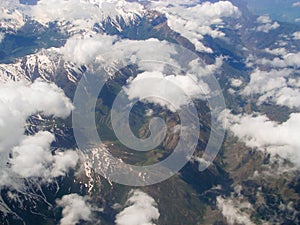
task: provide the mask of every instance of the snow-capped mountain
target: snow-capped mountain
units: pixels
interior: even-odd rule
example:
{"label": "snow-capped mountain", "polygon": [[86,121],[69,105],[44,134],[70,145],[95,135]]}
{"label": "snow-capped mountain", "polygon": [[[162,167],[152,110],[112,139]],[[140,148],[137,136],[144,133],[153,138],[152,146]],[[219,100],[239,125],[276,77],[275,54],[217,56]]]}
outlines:
{"label": "snow-capped mountain", "polygon": [[58,49],[52,48],[54,49],[44,49],[35,54],[25,56],[25,57],[16,60],[16,62],[8,64],[0,64],[0,77],[1,82],[12,80],[16,81],[25,80],[32,82],[37,78],[41,78],[46,81],[55,82],[63,77],[64,77],[72,83],[76,83],[80,77],[83,71],[75,65],[64,61]]}
{"label": "snow-capped mountain", "polygon": [[7,32],[13,32],[17,30],[22,27],[25,23],[25,20],[22,12],[17,9],[8,9],[4,7],[1,4],[0,11],[0,28],[2,31],[2,32],[6,31]]}

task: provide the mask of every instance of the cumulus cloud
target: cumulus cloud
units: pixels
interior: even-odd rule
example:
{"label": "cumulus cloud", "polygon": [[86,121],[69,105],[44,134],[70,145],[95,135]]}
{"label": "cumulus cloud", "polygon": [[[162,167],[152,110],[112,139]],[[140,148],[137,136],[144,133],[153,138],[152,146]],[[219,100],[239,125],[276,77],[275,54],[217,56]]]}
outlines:
{"label": "cumulus cloud", "polygon": [[257,61],[258,64],[271,65],[269,66],[280,68],[289,67],[293,67],[298,68],[300,64],[300,52],[296,53],[289,53],[279,58],[280,57],[277,57],[271,60],[264,58],[260,60]]}
{"label": "cumulus cloud", "polygon": [[230,196],[226,198],[219,196],[217,198],[217,207],[221,210],[222,214],[226,219],[228,224],[232,225],[235,224],[254,225],[255,224],[251,221],[250,216],[253,210],[253,206],[251,204],[242,194],[242,186],[238,185],[234,187],[234,191]]}
{"label": "cumulus cloud", "polygon": [[171,75],[167,76],[160,72],[145,72],[140,74],[134,79],[129,81],[125,91],[129,98],[130,99],[138,98],[143,101],[144,96],[154,96],[146,99],[149,101],[163,106],[167,106],[170,110],[179,109],[183,105],[187,104],[191,102],[191,98],[205,94],[203,93],[208,93],[208,85],[204,83],[200,86],[193,78],[189,76],[176,75]]}
{"label": "cumulus cloud", "polygon": [[252,148],[256,148],[259,150],[270,152],[269,153],[274,156],[278,155],[283,158],[288,159],[292,162],[298,167],[300,167],[300,151],[299,153],[300,143],[299,135],[300,129],[300,113],[294,113],[290,115],[288,120],[282,123],[275,122],[270,120],[264,115],[230,115],[229,120],[231,124],[229,129],[248,146]]}
{"label": "cumulus cloud", "polygon": [[278,22],[275,22],[273,23],[270,17],[266,15],[262,15],[264,16],[259,16],[257,19],[257,21],[260,25],[255,29],[258,31],[267,33],[272,30],[279,28],[280,26]]}
{"label": "cumulus cloud", "polygon": [[[0,152],[1,156],[0,163],[1,170],[0,174],[1,186],[10,181],[3,178],[12,176],[11,172],[14,172],[21,177],[25,177],[41,175],[45,175],[46,171],[38,170],[50,166],[55,174],[50,173],[45,178],[56,176],[65,172],[67,168],[74,166],[69,161],[64,167],[59,163],[66,163],[56,156],[52,156],[49,152],[49,146],[53,139],[53,135],[47,132],[38,133],[31,137],[24,135],[25,130],[24,126],[27,118],[32,115],[40,112],[47,116],[53,116],[65,118],[69,115],[73,107],[70,101],[65,95],[61,89],[54,84],[49,84],[38,80],[31,84],[23,82],[10,82],[0,84]],[[73,153],[66,153],[68,159],[71,155],[75,161],[76,157]],[[9,168],[5,165],[10,161],[12,168]],[[13,152],[13,158],[9,160],[9,154]],[[36,168],[31,171],[31,167]]]}
{"label": "cumulus cloud", "polygon": [[156,208],[156,204],[154,199],[150,196],[143,192],[139,190],[135,190],[130,193],[131,196],[129,198],[126,203],[128,206],[116,216],[116,220],[115,221],[116,225],[154,225],[154,221],[158,219],[160,215],[159,212],[160,211]]}
{"label": "cumulus cloud", "polygon": [[85,198],[76,194],[69,194],[71,195],[66,195],[62,197],[63,198],[56,201],[58,206],[63,208],[62,213],[62,218],[60,221],[60,225],[75,225],[79,223],[81,221],[91,221],[92,219],[92,212],[91,208],[87,203]]}
{"label": "cumulus cloud", "polygon": [[179,110],[181,106],[191,103],[193,99],[204,99],[210,94],[210,88],[203,78],[214,73],[222,66],[223,58],[219,56],[216,60],[214,64],[206,64],[202,61],[198,59],[191,61],[188,66],[188,70],[186,75],[165,75],[163,72],[159,71],[144,72],[137,75],[134,79],[130,78],[127,82],[127,85],[124,89],[130,100],[136,98],[141,101],[145,101],[144,96],[154,96],[146,99],[148,101],[158,104],[162,106],[166,106],[169,110],[174,111]]}
{"label": "cumulus cloud", "polygon": [[250,74],[250,81],[242,92],[242,93],[247,95],[254,94],[264,94],[273,90],[278,89],[279,89],[286,86],[286,82],[285,77],[287,77],[292,74],[293,70],[289,69],[287,69],[277,70],[273,69],[269,71],[263,71],[257,68]]}
{"label": "cumulus cloud", "polygon": [[230,225],[238,224],[249,225],[254,225],[254,224],[250,219],[250,217],[244,210],[252,207],[250,203],[242,203],[239,201],[236,202],[230,198],[228,199],[223,198],[219,196],[217,198],[217,207],[221,210],[222,214]]}
{"label": "cumulus cloud", "polygon": [[36,177],[50,179],[54,177],[63,176],[70,168],[74,168],[76,166],[78,159],[77,153],[73,151],[69,151],[53,156],[50,150],[50,145],[54,140],[54,135],[48,132],[40,132],[32,136],[28,136],[24,138],[20,144],[12,149],[12,159],[8,162],[10,162],[12,171],[14,172],[23,178]]}
{"label": "cumulus cloud", "polygon": [[239,79],[230,79],[230,83],[232,87],[240,87],[243,83],[243,81]]}
{"label": "cumulus cloud", "polygon": [[212,50],[208,47],[204,46],[201,41],[204,35],[209,35],[215,38],[219,37],[223,37],[226,35],[217,28],[212,28],[211,25],[223,25],[222,17],[236,17],[240,16],[240,12],[236,6],[232,5],[232,3],[228,1],[221,1],[213,3],[207,2],[200,3],[197,1],[187,1],[183,3],[182,1],[152,1],[151,4],[151,8],[158,11],[163,13],[167,16],[168,24],[172,29],[188,39],[193,43],[198,51],[212,53]]}
{"label": "cumulus cloud", "polygon": [[104,35],[96,35],[91,37],[89,36],[87,37],[75,36],[67,40],[65,46],[61,48],[61,52],[63,55],[65,60],[73,62],[79,64],[77,65],[89,64],[95,62],[97,56],[106,52],[107,52],[112,49],[113,45],[113,42],[117,40],[117,37]]}
{"label": "cumulus cloud", "polygon": [[265,51],[271,54],[276,55],[283,56],[287,54],[287,50],[284,48],[273,48],[275,49],[266,48]]}
{"label": "cumulus cloud", "polygon": [[[29,116],[42,111],[44,115],[48,116],[52,115],[64,118],[69,115],[73,107],[71,101],[64,95],[63,91],[54,84],[45,83],[40,80],[36,80],[33,84],[26,84],[23,82],[16,82],[8,81],[10,82],[0,84],[0,132],[0,140],[1,138],[0,152],[12,147],[19,141],[23,134],[25,121]],[[13,132],[15,136],[9,135]]]}
{"label": "cumulus cloud", "polygon": [[[165,41],[161,41],[154,39],[140,40],[142,41],[123,39],[119,40],[116,36],[111,36],[99,34],[93,34],[91,35],[75,35],[66,42],[65,46],[60,49],[60,53],[63,55],[64,59],[80,65],[85,64],[100,64],[105,67],[113,67],[111,71],[116,71],[116,68],[125,66],[129,64],[138,64],[139,67],[144,70],[153,70],[153,64],[149,63],[150,61],[157,62],[164,62],[165,64],[169,63],[171,65],[179,67],[178,62],[171,56],[176,53],[175,46]],[[139,64],[140,60],[149,60],[148,64],[144,63]],[[155,70],[164,69],[164,64],[159,69],[156,63]],[[113,55],[111,53],[113,49]]]}
{"label": "cumulus cloud", "polygon": [[300,31],[296,32],[294,32],[293,35],[293,39],[296,40],[300,40]]}
{"label": "cumulus cloud", "polygon": [[285,68],[283,69],[273,69],[269,71],[263,71],[257,68],[250,74],[250,82],[246,86],[241,92],[242,94],[248,96],[253,95],[258,95],[258,104],[265,102],[272,102],[278,105],[286,106],[290,108],[296,108],[300,107],[300,102],[299,79],[291,77],[296,72],[292,69]]}

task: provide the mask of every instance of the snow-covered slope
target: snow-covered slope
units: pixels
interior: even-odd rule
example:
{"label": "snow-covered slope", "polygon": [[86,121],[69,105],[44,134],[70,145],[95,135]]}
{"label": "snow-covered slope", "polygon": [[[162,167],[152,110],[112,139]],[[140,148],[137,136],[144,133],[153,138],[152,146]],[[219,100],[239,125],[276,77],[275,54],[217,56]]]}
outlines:
{"label": "snow-covered slope", "polygon": [[24,25],[25,21],[25,20],[22,13],[16,9],[8,9],[1,6],[0,7],[0,28],[6,31],[14,31],[18,29]]}
{"label": "snow-covered slope", "polygon": [[0,81],[14,80],[15,81],[24,80],[33,81],[38,78],[41,78],[46,81],[56,81],[58,76],[61,80],[61,76],[66,77],[71,83],[76,83],[82,74],[82,70],[78,69],[75,65],[64,61],[59,53],[59,49],[52,48],[50,49],[44,49],[35,54],[29,55],[19,59],[15,63],[7,64],[0,64]]}

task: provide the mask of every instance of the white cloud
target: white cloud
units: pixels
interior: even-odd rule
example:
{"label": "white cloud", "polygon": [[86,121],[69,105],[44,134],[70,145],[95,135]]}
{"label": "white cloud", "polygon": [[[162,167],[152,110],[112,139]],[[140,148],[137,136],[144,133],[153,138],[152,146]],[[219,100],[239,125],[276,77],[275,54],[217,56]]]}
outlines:
{"label": "white cloud", "polygon": [[230,129],[240,140],[244,141],[246,145],[252,148],[256,148],[263,151],[265,150],[274,156],[278,155],[283,158],[288,159],[292,162],[296,164],[297,167],[300,167],[300,151],[299,153],[300,143],[299,135],[300,129],[300,113],[294,113],[290,115],[288,120],[282,123],[275,122],[270,120],[264,115],[252,116],[254,115],[230,115],[229,120],[231,124]]}
{"label": "white cloud", "polygon": [[256,68],[250,75],[250,81],[242,92],[242,93],[246,95],[255,94],[264,94],[266,93],[286,86],[286,82],[285,77],[287,77],[292,74],[293,70],[289,69],[276,70],[274,69],[270,71],[261,71],[260,69]]}
{"label": "white cloud", "polygon": [[270,17],[266,15],[261,15],[263,16],[259,16],[257,19],[257,22],[260,23],[264,24],[269,23],[273,22],[272,21]]}
{"label": "white cloud", "polygon": [[5,33],[1,33],[0,31],[0,44],[2,42],[5,36]]}
{"label": "white cloud", "polygon": [[217,57],[214,64],[205,64],[205,62],[200,59],[198,59],[194,60],[189,63],[189,71],[187,71],[191,74],[195,74],[196,76],[201,78],[201,77],[213,75],[220,69],[223,63],[223,57]]}
{"label": "white cloud", "polygon": [[[64,95],[63,91],[54,84],[49,84],[38,80],[31,84],[23,82],[14,82],[10,81],[6,83],[0,83],[0,155],[1,153],[0,166],[1,169],[0,176],[1,185],[11,182],[4,178],[13,176],[10,169],[5,165],[9,160],[9,153],[12,151],[16,153],[12,160],[14,172],[18,173],[18,175],[27,177],[31,175],[35,176],[38,171],[34,170],[30,171],[28,168],[34,165],[32,160],[36,160],[36,165],[38,168],[43,160],[46,162],[49,160],[60,164],[61,160],[55,158],[51,159],[49,158],[49,154],[45,153],[53,139],[50,133],[39,133],[32,137],[25,136],[24,133],[25,129],[24,126],[27,118],[31,115],[40,112],[47,116],[53,115],[57,117],[65,118],[69,115],[73,107],[69,99]],[[56,175],[65,172],[64,169],[72,165],[69,163],[64,167],[58,164],[54,166]],[[36,157],[38,153],[42,158]],[[39,171],[40,173],[44,173],[46,171]],[[68,153],[67,157],[71,156]],[[29,161],[33,164],[28,164]]]}
{"label": "white cloud", "polygon": [[294,7],[300,7],[300,1],[296,2],[295,2],[291,5]]}
{"label": "white cloud", "polygon": [[254,225],[254,224],[250,219],[249,215],[247,213],[243,212],[243,209],[247,209],[252,206],[248,205],[250,204],[242,204],[239,202],[236,204],[233,200],[229,199],[225,199],[219,196],[217,198],[217,207],[221,210],[222,214],[230,225],[238,224],[249,225]]}
{"label": "white cloud", "polygon": [[283,56],[287,54],[287,50],[284,48],[276,48],[274,49],[266,48],[265,51],[271,54],[276,55]]}
{"label": "white cloud", "polygon": [[79,155],[76,152],[69,150],[68,151],[55,153],[57,154],[53,156],[53,164],[52,168],[51,173],[50,172],[51,177],[55,177],[64,176],[68,171],[68,170],[73,168],[74,169],[79,159]]}
{"label": "white cloud", "polygon": [[60,225],[74,225],[78,224],[81,220],[86,221],[91,221],[92,219],[92,211],[90,207],[86,202],[85,198],[76,194],[69,194],[71,195],[66,195],[61,198],[63,199],[57,200],[57,204],[58,206],[63,208],[62,213],[63,218],[60,221]]}
{"label": "white cloud", "polygon": [[293,35],[293,39],[296,40],[300,40],[300,31],[296,32],[294,32]]}
{"label": "white cloud", "polygon": [[209,88],[204,82],[201,87],[196,81],[196,80],[189,76],[176,75],[171,75],[167,76],[160,72],[146,72],[139,74],[136,78],[131,81],[129,80],[127,87],[125,89],[126,94],[128,95],[129,99],[140,98],[138,99],[143,100],[144,96],[154,96],[146,99],[149,101],[163,106],[167,106],[170,110],[179,109],[183,105],[191,103],[191,98],[201,96],[205,93],[208,93]]}
{"label": "white cloud", "polygon": [[[95,34],[91,35],[75,35],[66,42],[65,46],[60,49],[60,52],[65,60],[76,63],[80,65],[85,64],[100,65],[105,68],[108,73],[111,66],[111,71],[116,71],[118,67],[119,69],[129,64],[133,64],[137,63],[140,69],[149,71],[153,71],[153,63],[157,62],[155,65],[155,70],[164,70],[165,64],[169,64],[176,67],[180,67],[178,63],[172,56],[176,51],[174,45],[171,44],[165,41],[161,41],[154,39],[140,40],[142,41],[123,39],[119,40],[116,36],[111,36],[99,34]],[[149,63],[138,63],[142,60],[147,60]],[[157,66],[159,62],[164,62],[161,66]]]}
{"label": "white cloud", "polygon": [[296,108],[300,107],[300,93],[299,88],[295,88],[285,87],[281,89],[276,93],[275,97],[277,105],[286,106],[290,108]]}
{"label": "white cloud", "polygon": [[122,17],[127,24],[134,20],[143,13],[143,7],[141,4],[134,2],[128,2],[124,0],[108,0],[104,1],[96,0],[66,0],[62,1],[58,0],[40,0],[37,5],[31,7],[28,13],[31,16],[36,20],[43,24],[46,24],[52,21],[58,21],[63,22],[67,21],[72,23],[75,27],[71,28],[80,31],[81,29],[91,31],[94,23],[99,22],[105,21],[109,17],[114,25],[119,29],[121,29],[118,23],[118,18]]}
{"label": "white cloud", "polygon": [[155,203],[154,199],[145,193],[139,190],[131,191],[131,195],[127,201],[127,207],[116,216],[116,220],[115,221],[116,225],[154,225],[154,221],[158,219],[160,215]]}
{"label": "white cloud", "polygon": [[267,33],[272,30],[276,29],[280,27],[279,23],[275,22],[272,24],[264,24],[257,27],[257,31],[259,31]]}
{"label": "white cloud", "polygon": [[85,37],[75,36],[67,40],[65,46],[61,48],[61,52],[64,56],[64,59],[78,64],[78,65],[89,64],[95,62],[97,56],[106,52],[107,52],[113,48],[113,42],[117,40],[117,37],[104,35],[96,35],[92,37]]}
{"label": "white cloud", "polygon": [[[12,147],[19,141],[23,134],[25,121],[29,116],[42,111],[44,115],[48,116],[52,115],[64,118],[69,115],[73,107],[70,100],[64,95],[63,91],[54,84],[45,83],[40,80],[36,80],[33,84],[26,84],[23,82],[14,82],[10,81],[6,83],[0,83],[0,140],[1,138],[0,152]],[[14,135],[9,135],[14,132]]]}
{"label": "white cloud", "polygon": [[221,57],[217,58],[215,63],[207,65],[200,60],[195,60],[190,62],[189,67],[189,72],[185,75],[166,75],[161,72],[157,71],[149,72],[145,72],[137,75],[137,77],[133,79],[129,79],[127,85],[124,89],[126,93],[129,97],[129,99],[137,98],[142,101],[145,96],[153,96],[153,98],[147,98],[147,102],[148,101],[164,106],[168,107],[171,111],[178,109],[182,106],[191,103],[192,99],[203,99],[209,95],[210,91],[208,84],[204,82],[202,78],[210,75],[217,71],[216,70],[222,66],[223,60]]}
{"label": "white cloud", "polygon": [[290,108],[296,108],[300,107],[300,102],[299,79],[291,77],[296,72],[292,69],[286,69],[288,68],[280,69],[273,69],[269,71],[263,71],[257,68],[250,74],[250,82],[246,86],[241,92],[244,96],[249,96],[253,94],[255,95],[259,95],[258,102],[256,103],[260,104],[264,102],[272,102],[278,105],[286,106]]}
{"label": "white cloud", "polygon": [[255,29],[258,31],[267,33],[271,30],[272,30],[276,29],[280,27],[279,23],[277,22],[272,23],[272,21],[270,17],[266,15],[262,15],[264,16],[260,16],[257,18],[257,22],[262,25],[260,25]]}
{"label": "white cloud", "polygon": [[294,67],[296,68],[300,66],[300,52],[296,53],[289,53],[281,57],[282,58],[277,57],[271,60],[265,58],[258,60],[257,61],[258,64],[269,65],[273,67],[281,68],[288,67]]}
{"label": "white cloud", "polygon": [[[204,78],[213,74],[222,66],[223,58],[219,56],[216,60],[214,64],[205,64],[202,60],[198,59],[191,61],[188,66],[188,70],[186,75],[165,75],[163,72],[159,71],[144,72],[137,75],[137,77],[128,79],[127,86],[123,88],[130,100],[136,98],[142,101],[146,100],[167,107],[170,111],[179,110],[181,106],[186,105],[191,103],[193,99],[204,99],[209,96],[210,88],[203,78]],[[150,98],[144,99],[145,96],[153,96]]]}
{"label": "white cloud", "polygon": [[50,145],[54,140],[54,135],[48,132],[40,132],[32,136],[28,136],[24,138],[20,144],[12,149],[12,159],[10,159],[11,168],[13,172],[14,172],[23,178],[36,177],[43,178],[47,180],[56,177],[65,175],[65,174],[70,168],[74,168],[76,166],[78,159],[77,153],[73,151],[69,151],[53,156],[50,150]]}
{"label": "white cloud", "polygon": [[243,83],[243,81],[239,79],[230,79],[230,83],[232,87],[240,87]]}
{"label": "white cloud", "polygon": [[219,37],[223,37],[226,35],[218,29],[211,28],[211,25],[220,25],[223,23],[222,18],[225,17],[236,17],[240,16],[240,11],[231,2],[227,1],[221,1],[214,3],[206,2],[200,3],[197,1],[189,1],[185,2],[185,4],[181,1],[152,1],[151,4],[151,8],[166,14],[168,20],[168,24],[172,29],[188,39],[194,44],[197,50],[205,52],[212,53],[212,50],[208,47],[204,46],[201,41],[204,35],[209,35],[215,38]]}

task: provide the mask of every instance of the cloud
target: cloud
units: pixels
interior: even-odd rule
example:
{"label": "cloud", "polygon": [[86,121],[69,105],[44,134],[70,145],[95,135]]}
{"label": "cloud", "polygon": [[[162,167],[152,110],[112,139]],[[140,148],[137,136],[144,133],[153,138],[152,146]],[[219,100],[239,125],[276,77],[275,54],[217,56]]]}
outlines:
{"label": "cloud", "polygon": [[113,48],[113,42],[117,40],[117,37],[113,36],[101,35],[97,35],[90,37],[91,36],[83,37],[79,36],[75,36],[67,40],[67,41],[64,47],[62,47],[60,51],[63,55],[65,60],[73,62],[78,64],[79,65],[94,63],[98,55],[106,53]]}
{"label": "cloud", "polygon": [[266,15],[262,15],[264,16],[259,16],[257,19],[257,21],[260,25],[255,29],[258,31],[267,33],[272,30],[276,29],[280,27],[279,23],[277,22],[272,23],[272,21],[270,17]]}
{"label": "cloud", "polygon": [[[44,82],[39,79],[31,84],[27,84],[24,82],[14,82],[10,81],[6,83],[0,83],[0,139],[2,140],[0,146],[0,152],[12,147],[18,142],[23,135],[25,121],[29,116],[42,111],[44,115],[48,116],[52,115],[59,117],[66,118],[70,113],[73,108],[71,101],[65,96],[63,91],[54,84]],[[14,133],[13,137],[9,133]]]}
{"label": "cloud", "polygon": [[233,79],[235,78],[231,79],[230,78],[230,83],[232,87],[240,87],[243,83],[243,81],[239,79]]}
{"label": "cloud", "polygon": [[279,155],[281,158],[288,159],[292,162],[298,167],[300,167],[300,151],[299,153],[300,143],[299,135],[300,129],[300,113],[294,113],[290,115],[288,120],[282,123],[275,122],[270,120],[264,115],[230,115],[229,120],[231,124],[229,127],[234,134],[236,136],[248,146],[252,148],[256,148],[259,150],[268,152],[273,156]]}
{"label": "cloud", "polygon": [[[109,17],[112,23],[119,29],[122,29],[119,25],[118,20],[121,16],[123,18],[125,23],[127,24],[133,21],[143,14],[143,6],[136,2],[128,2],[124,0],[108,0],[104,1],[90,0],[66,0],[62,1],[58,0],[39,0],[36,6],[31,6],[31,8],[27,14],[37,21],[45,25],[50,22],[57,21],[61,22],[71,22],[73,26],[71,30],[67,30],[70,32],[75,29],[75,31],[85,30],[92,31],[93,25],[97,22],[101,22],[106,21]],[[67,25],[66,23],[61,24]]]}
{"label": "cloud", "polygon": [[272,21],[270,17],[266,15],[261,15],[263,16],[259,16],[256,21],[259,23],[264,24],[271,23]]}
{"label": "cloud", "polygon": [[[34,164],[34,159],[37,167],[44,165],[43,162],[56,162],[55,169],[55,177],[60,173],[65,173],[65,168],[72,166],[69,162],[65,167],[59,164],[63,161],[59,160],[58,156],[51,157],[46,151],[50,151],[49,146],[53,139],[50,133],[46,132],[39,133],[32,137],[24,135],[25,130],[24,126],[28,117],[37,113],[42,113],[47,116],[52,116],[66,118],[70,113],[73,107],[70,101],[65,95],[61,89],[54,84],[45,83],[38,79],[32,84],[21,82],[14,82],[10,81],[5,83],[0,83],[0,152],[1,156],[0,161],[0,169],[1,167],[0,177],[1,185],[5,185],[11,181],[9,179],[5,180],[5,177],[13,177],[12,170],[22,177],[34,176],[38,173],[44,173],[45,171],[29,170]],[[13,164],[11,169],[5,165],[11,160]],[[9,159],[9,155],[11,151],[15,152],[13,159]],[[67,157],[71,157],[75,159],[74,153],[67,153]],[[41,158],[37,157],[38,153]],[[33,164],[28,164],[29,161]]]}
{"label": "cloud", "polygon": [[92,219],[92,211],[90,207],[86,202],[85,198],[76,194],[69,194],[71,195],[66,195],[62,197],[62,199],[56,201],[58,206],[63,208],[62,213],[62,219],[61,219],[59,224],[62,225],[75,225],[79,223],[81,221],[91,221]]}
{"label": "cloud", "polygon": [[287,54],[287,50],[284,48],[277,48],[273,49],[267,48],[264,50],[268,53],[275,55],[283,56]]}
{"label": "cloud", "polygon": [[207,2],[200,3],[197,1],[187,1],[183,3],[182,1],[151,1],[151,8],[165,14],[168,20],[168,24],[172,29],[188,39],[196,46],[196,50],[204,52],[212,53],[212,50],[208,47],[204,46],[201,41],[204,35],[209,35],[214,38],[223,37],[226,35],[217,28],[215,29],[210,26],[213,25],[219,25],[223,24],[222,18],[225,17],[235,17],[235,18],[240,16],[240,12],[236,6],[232,5],[232,3],[228,1],[221,1],[213,3]]}
{"label": "cloud", "polygon": [[179,109],[183,105],[191,103],[191,98],[195,97],[199,97],[205,93],[208,93],[209,88],[205,83],[201,86],[190,76],[175,75],[171,75],[167,76],[160,72],[145,72],[138,75],[135,79],[128,81],[128,85],[125,89],[126,94],[128,95],[129,99],[140,98],[138,99],[143,100],[144,96],[154,96],[146,99],[149,101],[158,104],[162,106],[167,106],[170,110]]}
{"label": "cloud", "polygon": [[296,108],[300,107],[300,100],[299,83],[299,79],[291,77],[294,73],[294,69],[278,69],[280,70],[273,69],[269,71],[262,71],[256,68],[253,73],[250,74],[250,82],[246,86],[241,92],[245,96],[255,95],[259,95],[258,104],[265,102],[272,102],[278,105],[286,106],[290,108]]}
{"label": "cloud", "polygon": [[296,32],[294,32],[293,35],[293,39],[296,40],[300,40],[300,31]]}
{"label": "cloud", "polygon": [[241,92],[242,95],[249,96],[253,94],[257,96],[253,97],[258,97],[257,102],[259,104],[266,102],[272,102],[282,106],[286,106],[292,109],[300,108],[300,97],[299,84],[300,80],[298,77],[299,72],[298,70],[300,63],[300,52],[296,53],[285,53],[286,50],[283,47],[278,49],[264,49],[268,52],[279,55],[271,59],[263,58],[256,58],[252,56],[248,58],[248,67],[253,67],[253,65],[257,65],[261,68],[264,68],[264,70],[257,68],[250,74],[250,81]]}
{"label": "cloud", "polygon": [[254,225],[255,224],[251,221],[250,216],[253,210],[253,206],[248,201],[242,194],[242,186],[238,185],[234,186],[234,191],[229,197],[225,198],[220,196],[217,197],[217,207],[221,210],[222,214],[226,219],[228,223],[233,225],[234,224]]}
{"label": "cloud", "polygon": [[12,149],[12,157],[9,161],[12,171],[19,175],[19,176],[23,178],[36,177],[43,178],[47,180],[51,179],[55,177],[63,176],[68,170],[75,167],[77,163],[78,159],[77,153],[73,151],[69,151],[53,156],[50,150],[50,145],[54,140],[54,135],[48,132],[40,132],[32,136],[28,136],[24,138],[20,144]]}
{"label": "cloud", "polygon": [[128,206],[116,216],[116,220],[115,221],[116,225],[154,225],[153,221],[157,220],[158,219],[160,215],[155,203],[154,199],[145,193],[139,190],[135,190],[130,193],[131,196],[129,198],[126,203]]}
{"label": "cloud", "polygon": [[[107,67],[106,70],[108,72],[110,66],[113,72],[117,69],[131,64],[138,64],[139,68],[143,70],[153,70],[153,63],[157,62],[154,69],[163,71],[165,64],[169,63],[170,65],[180,67],[178,63],[172,55],[177,53],[173,45],[165,41],[160,41],[156,39],[138,40],[119,39],[115,36],[111,36],[99,34],[91,34],[87,35],[76,35],[67,40],[66,44],[59,50],[65,60],[70,61],[79,65],[88,64],[95,65],[103,67]],[[138,63],[142,60],[148,60],[148,63]],[[156,65],[161,62],[165,62],[160,66]],[[151,65],[150,61],[154,61]]]}
{"label": "cloud", "polygon": [[249,215],[241,210],[244,208],[249,208],[249,205],[244,205],[240,204],[240,201],[237,205],[233,200],[229,199],[225,199],[219,196],[217,198],[217,207],[221,210],[222,214],[230,225],[238,224],[249,225],[254,225],[254,224],[250,219]]}
{"label": "cloud", "polygon": [[295,2],[291,5],[294,7],[300,7],[300,1],[296,2]]}
{"label": "cloud", "polygon": [[269,71],[263,71],[257,68],[250,74],[250,81],[242,92],[242,93],[246,95],[255,94],[264,94],[270,91],[284,87],[285,87],[286,83],[285,77],[287,77],[292,74],[293,70],[289,69],[287,69],[277,70],[273,69]]}
{"label": "cloud", "polygon": [[0,31],[0,43],[1,43],[5,36],[5,33],[1,33]]}
{"label": "cloud", "polygon": [[209,76],[216,72],[216,70],[222,66],[223,61],[222,56],[216,59],[214,64],[207,65],[201,60],[197,59],[190,62],[188,66],[188,71],[186,75],[166,75],[162,72],[158,71],[144,72],[137,75],[134,79],[130,78],[127,82],[126,86],[124,89],[130,100],[136,98],[141,101],[145,101],[144,97],[147,96],[154,96],[145,100],[162,106],[166,106],[169,110],[174,111],[179,110],[181,106],[186,105],[191,103],[193,99],[204,99],[210,94],[210,89],[207,83],[203,79],[204,77]]}
{"label": "cloud", "polygon": [[300,52],[296,52],[298,53],[289,53],[281,57],[277,57],[271,60],[265,58],[256,60],[256,63],[262,65],[267,65],[271,66],[275,68],[279,68],[290,67],[299,68],[300,66]]}

